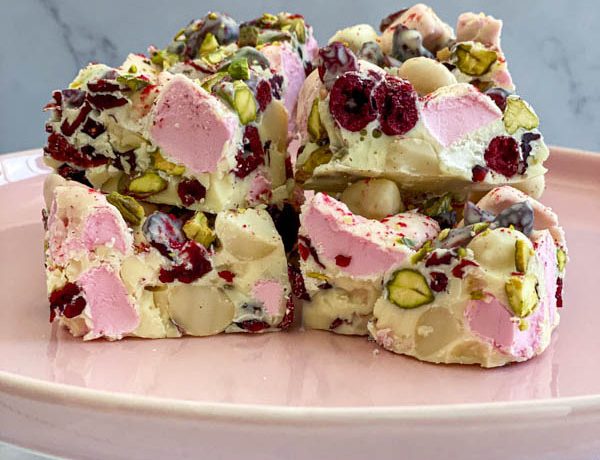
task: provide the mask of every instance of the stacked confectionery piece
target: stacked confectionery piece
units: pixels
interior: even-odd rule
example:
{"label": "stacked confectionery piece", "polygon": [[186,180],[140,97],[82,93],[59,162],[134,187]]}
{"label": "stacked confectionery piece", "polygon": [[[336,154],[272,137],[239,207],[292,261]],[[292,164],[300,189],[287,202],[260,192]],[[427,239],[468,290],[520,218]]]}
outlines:
{"label": "stacked confectionery piece", "polygon": [[370,337],[390,351],[437,363],[467,363],[490,367],[528,359],[544,351],[559,320],[567,249],[556,215],[540,202],[549,152],[538,129],[539,120],[531,106],[516,93],[500,43],[502,22],[484,14],[462,13],[454,30],[425,5],[419,4],[384,18],[378,33],[366,23],[340,30],[320,50],[302,16],[281,13],[238,24],[231,17],[213,12],[182,29],[165,49],[150,48],[149,57],[131,54],[118,69],[94,63],[81,71],[68,89],[53,93],[45,157],[56,172],[46,182],[46,259],[51,315],[83,338],[162,337],[286,329],[293,321],[294,308],[302,302],[304,327]]}
{"label": "stacked confectionery piece", "polygon": [[67,89],[55,92],[47,109],[51,110],[45,159],[58,175],[49,176],[46,186],[47,205],[46,266],[52,317],[67,325],[72,333],[90,339],[103,336],[114,340],[125,336],[164,337],[184,335],[209,335],[221,332],[257,332],[287,328],[294,319],[285,248],[274,222],[288,215],[298,203],[287,150],[288,138],[294,128],[296,98],[318,48],[311,31],[301,16],[282,13],[239,24],[227,15],[211,13],[181,30],[165,50],[150,48],[150,57],[132,54],[118,69],[95,63],[83,69]]}
{"label": "stacked confectionery piece", "polygon": [[342,334],[369,335],[386,349],[436,363],[476,363],[487,368],[525,360],[543,352],[559,319],[566,252],[565,240],[555,214],[536,200],[544,192],[544,162],[550,154],[538,129],[539,119],[528,103],[516,94],[500,44],[501,21],[482,14],[465,13],[459,17],[456,34],[425,5],[419,4],[383,19],[380,34],[365,23],[338,31],[319,52],[318,68],[306,79],[298,100],[297,121],[301,146],[294,161],[296,181],[313,192],[302,207],[298,249],[304,284],[304,326]]}

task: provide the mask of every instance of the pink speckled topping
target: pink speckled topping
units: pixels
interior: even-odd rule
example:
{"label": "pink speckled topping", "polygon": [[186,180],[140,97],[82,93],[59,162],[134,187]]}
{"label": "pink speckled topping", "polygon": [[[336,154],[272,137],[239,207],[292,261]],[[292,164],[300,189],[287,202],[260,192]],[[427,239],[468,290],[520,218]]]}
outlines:
{"label": "pink speckled topping", "polygon": [[[86,187],[76,186],[60,186],[55,190],[48,220],[48,249],[53,262],[63,264],[76,257],[78,253],[84,253],[93,258],[93,253],[98,247],[105,246],[111,247],[122,254],[125,255],[131,243],[131,237],[127,232],[127,228],[119,212],[107,202],[105,196]],[[87,199],[92,196],[95,203],[93,208],[83,204],[79,207],[62,203],[69,199],[71,203],[78,203],[78,197],[82,194],[86,194]]]}
{"label": "pink speckled topping", "polygon": [[336,256],[343,256],[350,259],[349,264],[337,267],[353,276],[366,276],[383,273],[392,266],[403,261],[411,252],[406,246],[399,242],[404,233],[375,220],[371,220],[351,213],[345,204],[325,194],[318,193],[302,207],[301,221],[304,234],[309,237],[318,254],[332,264],[336,264]]}
{"label": "pink speckled topping", "polygon": [[254,285],[252,289],[252,295],[258,300],[263,303],[264,306],[269,315],[274,316],[281,312],[285,305],[284,292],[284,288],[278,281],[272,280],[259,280]]}
{"label": "pink speckled topping", "polygon": [[496,50],[500,50],[500,38],[502,27],[502,21],[483,14],[477,14],[470,12],[459,15],[457,23],[457,41],[472,41],[479,42]]}
{"label": "pink speckled topping", "polygon": [[[452,87],[447,87],[445,91],[434,93],[432,97],[426,99],[421,110],[421,115],[425,125],[433,137],[441,144],[446,147],[461,139],[468,134],[486,126],[502,118],[502,113],[489,97],[484,95],[470,85],[459,84]],[[456,88],[456,94],[449,93],[448,88]]]}
{"label": "pink speckled topping", "polygon": [[80,276],[77,282],[82,289],[87,303],[86,309],[93,322],[91,332],[92,338],[103,336],[111,338],[119,338],[125,334],[132,332],[139,325],[139,316],[129,297],[121,279],[111,270],[104,267],[97,267],[89,270]]}
{"label": "pink speckled topping", "polygon": [[257,174],[253,179],[249,190],[247,196],[247,200],[250,205],[255,205],[260,203],[264,203],[270,197],[272,193],[272,184],[270,180],[266,178],[263,174]]}
{"label": "pink speckled topping", "polygon": [[432,218],[416,212],[411,211],[398,214],[390,217],[384,218],[381,222],[393,230],[400,233],[405,237],[410,239],[415,245],[416,249],[420,248],[425,242],[436,237],[440,231],[439,224]]}
{"label": "pink speckled topping", "polygon": [[171,160],[181,164],[196,174],[215,172],[218,164],[225,154],[224,149],[227,143],[232,140],[239,123],[237,116],[229,111],[220,101],[196,85],[189,79],[181,75],[177,75],[168,82],[158,98],[152,116],[152,125],[150,129],[150,135],[153,142],[159,146],[164,154]]}

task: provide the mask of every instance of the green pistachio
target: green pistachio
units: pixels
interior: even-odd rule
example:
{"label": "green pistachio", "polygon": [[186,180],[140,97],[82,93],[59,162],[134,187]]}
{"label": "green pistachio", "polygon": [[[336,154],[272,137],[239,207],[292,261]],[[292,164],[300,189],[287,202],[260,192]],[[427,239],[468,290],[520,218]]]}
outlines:
{"label": "green pistachio", "polygon": [[470,298],[473,300],[483,300],[485,297],[485,295],[483,291],[481,290],[475,290],[470,293]]}
{"label": "green pistachio", "polygon": [[149,81],[138,76],[128,74],[117,77],[117,82],[128,87],[132,91],[138,91],[144,88],[150,84]]}
{"label": "green pistachio", "polygon": [[415,248],[416,244],[412,239],[405,237],[400,237],[402,238],[398,238],[397,242],[406,246],[410,248]]}
{"label": "green pistachio", "polygon": [[135,195],[142,196],[147,196],[161,192],[167,188],[167,182],[155,172],[149,171],[131,181],[128,186],[129,192]]}
{"label": "green pistachio", "polygon": [[250,76],[250,73],[248,64],[248,60],[245,58],[237,58],[232,61],[228,66],[227,70],[230,76],[235,80],[248,80]]}
{"label": "green pistachio", "polygon": [[537,283],[537,278],[531,274],[527,274],[525,275],[514,275],[509,277],[505,284],[505,290],[509,304],[515,315],[521,318],[528,316],[536,307],[539,300],[536,289]]}
{"label": "green pistachio", "polygon": [[411,309],[434,302],[434,296],[430,288],[424,275],[415,270],[409,269],[403,269],[396,272],[386,284],[386,288],[389,300],[400,308]]}
{"label": "green pistachio", "polygon": [[111,192],[107,197],[107,201],[118,209],[125,220],[130,224],[136,226],[140,225],[145,216],[144,208],[132,197],[123,195],[117,192]]}
{"label": "green pistachio", "polygon": [[214,52],[219,49],[219,44],[216,38],[213,34],[208,32],[202,42],[201,47],[200,45],[199,52],[200,56],[205,56]]}
{"label": "green pistachio", "polygon": [[321,165],[327,163],[331,160],[333,155],[328,145],[318,148],[312,152],[307,160],[302,165],[300,169],[296,174],[296,180],[302,183],[306,181],[313,173],[316,168]]}
{"label": "green pistachio", "polygon": [[527,320],[522,318],[519,319],[518,327],[520,331],[525,331],[529,329],[529,324]]}
{"label": "green pistachio", "polygon": [[464,73],[471,76],[481,76],[488,72],[492,65],[496,62],[498,57],[495,51],[487,49],[482,45],[476,46],[469,43],[461,43],[455,47],[456,63],[459,70]]}
{"label": "green pistachio", "polygon": [[160,151],[156,151],[153,155],[153,165],[155,169],[162,171],[174,176],[181,176],[185,171],[185,167],[171,162],[167,160],[161,155]]}
{"label": "green pistachio", "polygon": [[233,107],[238,114],[241,123],[245,125],[255,120],[257,116],[257,105],[253,94],[249,87],[241,80],[237,80],[233,82],[234,94]]}
{"label": "green pistachio", "polygon": [[322,281],[328,282],[329,280],[327,276],[323,274],[316,272],[308,272],[307,274],[307,278],[308,277]]}
{"label": "green pistachio", "polygon": [[509,95],[504,113],[503,120],[505,127],[509,134],[513,134],[520,128],[527,130],[536,129],[539,125],[539,119],[528,104],[522,99],[517,96],[510,96]]}
{"label": "green pistachio", "polygon": [[451,193],[447,193],[439,197],[430,199],[425,202],[423,212],[426,215],[432,217],[438,216],[444,213],[452,211],[452,206],[453,198]]}
{"label": "green pistachio", "polygon": [[467,252],[466,248],[462,247],[459,247],[457,250],[457,254],[460,259],[461,259],[467,256]]}
{"label": "green pistachio", "polygon": [[238,41],[238,45],[240,48],[245,46],[256,47],[258,43],[259,37],[259,32],[257,28],[253,26],[244,26],[240,28]]}
{"label": "green pistachio", "polygon": [[528,264],[530,259],[533,254],[533,251],[530,247],[525,240],[518,239],[515,243],[515,266],[517,271],[523,273],[527,271]]}
{"label": "green pistachio", "polygon": [[479,234],[484,231],[487,230],[490,224],[487,222],[479,222],[475,224],[473,224],[473,231],[475,234]]}
{"label": "green pistachio", "polygon": [[565,250],[561,248],[557,248],[557,262],[558,268],[560,272],[563,272],[565,268],[567,260],[567,256]]}
{"label": "green pistachio", "polygon": [[217,72],[216,74],[210,75],[201,81],[201,85],[203,89],[204,89],[208,92],[211,92],[215,84],[216,84],[222,81],[225,76],[229,74],[225,72]]}
{"label": "green pistachio", "polygon": [[446,239],[447,238],[449,234],[451,229],[450,228],[446,228],[442,230],[441,230],[437,237],[438,241],[442,241]]}
{"label": "green pistachio", "polygon": [[307,126],[307,130],[311,137],[313,141],[317,141],[323,137],[324,131],[320,118],[319,109],[319,98],[317,97],[313,101],[308,119]]}
{"label": "green pistachio", "polygon": [[183,225],[183,231],[188,238],[201,244],[207,248],[212,244],[216,237],[214,231],[210,228],[208,220],[206,216],[203,212],[199,211],[194,214],[195,215]]}
{"label": "green pistachio", "polygon": [[137,66],[134,64],[133,64],[129,67],[128,72],[131,73],[137,73]]}
{"label": "green pistachio", "polygon": [[411,263],[414,265],[421,261],[422,260],[433,250],[433,246],[431,242],[432,241],[427,241],[420,249],[411,256]]}

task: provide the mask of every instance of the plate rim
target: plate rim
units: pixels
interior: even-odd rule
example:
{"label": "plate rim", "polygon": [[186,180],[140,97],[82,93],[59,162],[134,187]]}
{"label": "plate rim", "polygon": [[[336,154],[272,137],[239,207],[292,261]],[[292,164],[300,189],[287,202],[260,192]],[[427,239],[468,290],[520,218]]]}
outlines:
{"label": "plate rim", "polygon": [[[600,415],[600,393],[587,395],[526,400],[477,403],[376,406],[335,406],[331,407],[274,405],[268,404],[247,404],[199,401],[148,396],[130,393],[120,393],[40,380],[35,378],[0,370],[0,393],[40,403],[57,404],[104,411],[134,411],[139,415],[162,416],[211,421],[257,422],[275,424],[307,425],[316,422],[324,422],[337,425],[362,425],[367,422],[395,421],[402,422],[426,419],[435,422],[462,421],[469,420],[491,422],[513,419],[515,415],[532,419],[548,419],[570,415]],[[549,146],[551,152],[582,158],[596,162],[600,161],[600,154],[590,151],[559,146]],[[0,162],[5,158],[42,153],[40,148],[0,154]]]}

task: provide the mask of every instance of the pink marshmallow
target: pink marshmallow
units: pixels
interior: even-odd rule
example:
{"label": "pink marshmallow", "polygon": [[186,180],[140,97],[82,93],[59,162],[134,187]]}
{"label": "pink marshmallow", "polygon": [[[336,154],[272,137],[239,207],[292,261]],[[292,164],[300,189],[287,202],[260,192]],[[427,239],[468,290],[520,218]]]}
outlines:
{"label": "pink marshmallow", "polygon": [[325,194],[318,193],[303,206],[301,220],[304,233],[311,241],[319,256],[338,266],[339,269],[353,276],[366,276],[382,274],[394,265],[403,261],[411,251],[399,241],[403,234],[378,221],[352,214],[345,204]]}
{"label": "pink marshmallow", "polygon": [[490,98],[484,95],[471,85],[461,84],[445,88],[441,91],[436,92],[430,97],[426,99],[421,111],[423,122],[433,137],[445,147],[461,139],[465,136],[502,118],[502,113]]}
{"label": "pink marshmallow", "polygon": [[113,271],[103,267],[95,267],[82,274],[77,281],[83,292],[86,300],[86,309],[92,320],[93,325],[91,333],[94,338],[104,335],[110,338],[120,338],[125,334],[132,332],[139,325],[139,316],[127,293],[122,281]]}
{"label": "pink marshmallow", "polygon": [[478,14],[468,12],[460,15],[457,24],[457,41],[473,41],[481,43],[496,50],[500,50],[500,38],[502,27],[502,21],[486,15],[482,13]]}
{"label": "pink marshmallow", "polygon": [[82,239],[87,250],[91,252],[96,248],[105,245],[111,245],[123,254],[126,252],[125,240],[123,236],[121,227],[118,222],[117,217],[112,210],[105,209],[94,213],[85,220]]}
{"label": "pink marshmallow", "polygon": [[157,144],[168,158],[183,165],[195,174],[215,172],[220,161],[224,156],[226,144],[231,141],[239,124],[237,116],[227,110],[224,104],[182,75],[176,75],[165,86],[158,98],[152,114],[152,123],[150,134],[152,141]]}
{"label": "pink marshmallow", "polygon": [[280,283],[274,280],[259,280],[254,285],[252,289],[252,295],[258,300],[263,303],[264,306],[269,315],[274,316],[280,313],[285,305],[284,294],[284,288]]}

